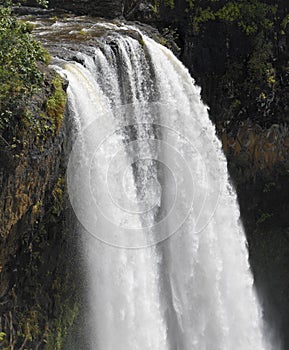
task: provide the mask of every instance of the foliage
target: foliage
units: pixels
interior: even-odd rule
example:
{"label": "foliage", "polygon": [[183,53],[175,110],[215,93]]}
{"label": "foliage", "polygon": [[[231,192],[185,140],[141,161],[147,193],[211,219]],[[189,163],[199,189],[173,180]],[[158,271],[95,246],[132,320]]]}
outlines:
{"label": "foliage", "polygon": [[181,53],[182,59],[191,71],[198,84],[202,85],[202,96],[206,104],[210,106],[211,113],[216,123],[228,129],[238,128],[239,123],[249,118],[253,118],[263,126],[289,121],[288,112],[288,100],[289,96],[288,79],[289,62],[288,57],[289,13],[286,4],[280,1],[276,2],[264,0],[186,0],[174,1],[174,9],[170,8],[165,0],[161,0],[158,9],[158,13],[161,29],[173,25],[180,37],[176,41],[178,45],[184,49]]}
{"label": "foliage", "polygon": [[164,0],[166,5],[168,5],[172,10],[174,7],[174,0]]}
{"label": "foliage", "polygon": [[[185,11],[188,15],[190,19],[195,31],[199,31],[202,24],[212,21],[221,21],[235,24],[244,32],[248,35],[256,33],[260,29],[269,29],[273,27],[274,23],[274,17],[277,11],[277,5],[269,5],[261,0],[237,0],[233,1],[215,0],[185,0]],[[174,9],[175,5],[175,0],[162,0],[163,5]],[[286,27],[289,18],[285,17],[283,23],[283,27]],[[159,2],[154,0],[154,6],[159,7]]]}
{"label": "foliage", "polygon": [[[39,5],[45,8],[47,8],[49,3],[49,0],[36,0],[35,2]],[[20,3],[24,5],[26,4],[27,0],[19,0]],[[9,1],[8,1],[9,3],[11,2]],[[7,1],[6,2],[7,4]]]}
{"label": "foliage", "polygon": [[49,1],[47,0],[38,0],[37,3],[42,6],[46,8],[47,6],[48,8],[48,5]]}
{"label": "foliage", "polygon": [[0,6],[0,132],[9,126],[15,114],[19,114],[28,98],[41,86],[44,78],[36,63],[40,61],[47,63],[49,59],[49,55],[39,42],[38,42],[30,35],[31,25],[17,20],[11,13],[11,8],[8,6]]}
{"label": "foliage", "polygon": [[252,0],[222,1],[218,0],[200,1],[187,0],[188,6],[187,11],[190,15],[193,25],[197,31],[200,29],[200,25],[209,21],[213,21],[217,20],[235,24],[248,35],[256,33],[258,29],[263,28],[267,29],[273,27],[273,18],[276,12],[276,6],[269,5],[257,0]]}

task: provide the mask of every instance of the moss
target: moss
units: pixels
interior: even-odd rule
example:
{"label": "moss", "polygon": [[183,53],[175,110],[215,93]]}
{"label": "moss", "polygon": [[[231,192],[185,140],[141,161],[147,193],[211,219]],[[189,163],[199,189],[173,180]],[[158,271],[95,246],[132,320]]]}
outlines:
{"label": "moss", "polygon": [[162,36],[159,40],[160,44],[164,46],[166,46],[167,42],[167,40],[163,37]]}
{"label": "moss", "polygon": [[65,179],[63,176],[59,177],[55,186],[52,192],[53,200],[53,204],[51,210],[54,215],[59,215],[63,209],[64,202],[65,184],[66,186]]}
{"label": "moss", "polygon": [[68,333],[68,328],[72,327],[73,324],[78,315],[79,310],[77,302],[72,305],[63,304],[61,312],[59,318],[53,322],[51,329],[48,329],[46,335],[46,343],[45,350],[61,350],[65,342],[66,337]]}
{"label": "moss", "polygon": [[174,54],[178,56],[179,52],[180,52],[180,48],[176,45],[176,41],[178,40],[178,34],[175,28],[173,28],[170,26],[162,29],[161,34],[161,35],[156,38],[155,38],[161,45],[165,46],[174,52]]}
{"label": "moss", "polygon": [[145,44],[145,43],[143,38],[142,37],[139,41],[140,44],[143,48]]}
{"label": "moss", "polygon": [[53,121],[53,125],[55,128],[55,132],[58,133],[63,121],[64,114],[66,103],[66,94],[64,90],[63,89],[63,79],[58,75],[53,79],[53,83],[54,91],[51,97],[47,100],[46,105],[46,112],[49,118]]}
{"label": "moss", "polygon": [[[59,134],[63,121],[66,102],[66,93],[63,89],[63,82],[62,78],[53,72],[54,79],[50,80],[46,80],[47,85],[51,87],[51,91],[47,98],[43,92],[33,95],[22,112],[19,123],[15,125],[13,132],[14,135],[10,140],[5,143],[9,146],[14,158],[19,160],[23,155],[29,151],[27,147],[31,147],[31,139],[33,139],[35,148],[41,153],[45,151],[45,142],[51,138]],[[42,98],[46,98],[45,109],[43,110]]]}

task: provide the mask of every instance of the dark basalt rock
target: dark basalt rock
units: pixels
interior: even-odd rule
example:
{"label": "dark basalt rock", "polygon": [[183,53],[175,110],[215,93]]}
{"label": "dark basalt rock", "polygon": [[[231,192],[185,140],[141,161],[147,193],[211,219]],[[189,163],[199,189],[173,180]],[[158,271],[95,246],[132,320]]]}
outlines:
{"label": "dark basalt rock", "polygon": [[116,0],[108,0],[96,1],[84,0],[80,1],[74,0],[70,1],[62,0],[51,0],[49,6],[53,8],[67,10],[72,12],[75,14],[96,16],[97,17],[102,17],[110,19],[122,16],[123,8],[122,1]]}
{"label": "dark basalt rock", "polygon": [[[27,348],[43,348],[45,343],[49,348],[54,348],[57,336],[61,342],[67,326],[76,316],[76,298],[73,289],[73,283],[75,272],[70,265],[73,246],[68,243],[66,217],[71,212],[66,208],[65,174],[65,161],[64,157],[66,126],[64,119],[60,117],[58,128],[53,132],[42,129],[40,133],[31,126],[26,132],[22,127],[22,136],[16,148],[12,148],[8,141],[1,136],[0,141],[0,266],[0,330],[5,335],[1,341],[0,348],[9,348],[13,345],[14,349]],[[40,119],[47,113],[46,103],[48,99],[54,96],[56,73],[46,67],[42,66],[42,70],[46,77],[43,88],[25,103],[31,114],[31,118]],[[67,85],[64,81],[62,88],[66,89]],[[16,126],[14,132],[19,137]],[[73,222],[72,218],[68,221]]]}

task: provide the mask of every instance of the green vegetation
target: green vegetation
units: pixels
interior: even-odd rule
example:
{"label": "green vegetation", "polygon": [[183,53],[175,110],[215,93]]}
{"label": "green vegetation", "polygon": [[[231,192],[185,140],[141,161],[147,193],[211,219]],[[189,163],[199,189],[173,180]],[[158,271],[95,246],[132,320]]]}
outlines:
{"label": "green vegetation", "polygon": [[15,123],[13,119],[23,111],[28,98],[32,96],[35,91],[42,86],[44,77],[38,67],[38,62],[48,63],[49,59],[49,55],[39,42],[38,42],[29,34],[32,28],[30,24],[19,21],[11,14],[11,8],[8,6],[0,6],[0,132],[5,130]]}
{"label": "green vegetation", "polygon": [[49,2],[49,0],[38,0],[37,3],[42,6],[46,8],[48,6]]}
{"label": "green vegetation", "polygon": [[175,4],[174,5],[174,0],[165,0],[165,4],[167,5],[172,9],[173,9]]}
{"label": "green vegetation", "polygon": [[[268,29],[273,27],[274,23],[274,19],[277,9],[277,5],[271,5],[259,0],[237,0],[233,1],[215,0],[185,0],[178,3],[185,7],[185,12],[188,16],[195,31],[199,31],[202,25],[210,21],[221,21],[230,23],[234,23],[243,31],[248,35],[256,33],[261,28]],[[162,4],[172,9],[178,4],[173,0],[164,0],[162,1],[156,0],[151,2],[156,13]],[[287,25],[288,20],[284,19],[283,27]]]}
{"label": "green vegetation", "polygon": [[213,20],[217,20],[235,24],[248,35],[256,33],[260,28],[269,29],[273,27],[273,19],[276,12],[276,6],[271,6],[257,0],[241,0],[237,1],[229,1],[225,3],[222,1],[210,1],[208,6],[201,5],[209,2],[205,1],[199,2],[199,5],[193,7],[192,21],[198,31],[200,24]]}
{"label": "green vegetation", "polygon": [[[261,29],[271,29],[274,25],[275,16],[277,11],[277,5],[269,5],[261,0],[237,0],[233,1],[215,0],[185,0],[180,2],[184,8],[187,15],[195,32],[200,31],[204,24],[208,22],[217,21],[227,23],[231,23],[235,25],[248,35],[254,34]],[[152,3],[156,12],[160,7],[161,5],[166,6],[173,10],[176,5],[174,0],[167,0],[159,1],[157,0]],[[287,27],[288,18],[286,17],[283,22],[283,27]]]}
{"label": "green vegetation", "polygon": [[62,87],[63,80],[60,76],[56,76],[53,80],[53,84],[54,90],[53,95],[49,97],[46,103],[46,111],[47,115],[52,122],[53,128],[54,126],[54,132],[58,132],[62,124],[63,117],[64,115],[64,111],[66,104],[66,94]]}
{"label": "green vegetation", "polygon": [[[218,119],[217,124],[220,124],[220,128],[237,127],[240,122],[253,117],[262,126],[269,126],[274,123],[282,123],[289,120],[287,109],[289,94],[287,79],[289,63],[287,54],[288,50],[289,20],[288,7],[284,1],[271,2],[264,0],[186,0],[174,1],[174,7],[170,6],[166,0],[156,0],[152,2],[157,10],[156,16],[160,29],[170,26],[175,28],[181,40],[176,42],[181,46],[186,43],[182,59],[190,69],[198,84],[203,86],[202,92],[204,101],[210,106],[212,115]],[[211,95],[213,90],[215,95]]]}
{"label": "green vegetation", "polygon": [[15,160],[21,158],[27,151],[27,147],[32,144],[41,152],[45,149],[44,143],[50,138],[56,136],[61,128],[66,101],[66,94],[63,88],[63,79],[47,68],[51,56],[31,34],[33,24],[16,19],[11,13],[10,3],[6,1],[6,5],[0,5],[0,143],[3,151]]}

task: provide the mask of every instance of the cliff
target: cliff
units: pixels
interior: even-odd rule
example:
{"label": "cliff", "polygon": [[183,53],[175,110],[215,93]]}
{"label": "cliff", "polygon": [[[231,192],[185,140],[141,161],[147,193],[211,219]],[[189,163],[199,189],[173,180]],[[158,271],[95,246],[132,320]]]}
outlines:
{"label": "cliff", "polygon": [[[245,227],[249,245],[250,259],[258,292],[264,305],[266,317],[280,332],[275,336],[283,339],[285,349],[289,347],[289,337],[287,326],[289,319],[289,263],[288,226],[289,195],[288,191],[289,169],[288,103],[289,93],[288,82],[289,30],[288,21],[289,7],[286,1],[261,1],[253,0],[249,2],[213,1],[205,0],[196,4],[192,1],[163,2],[113,1],[72,1],[52,0],[50,6],[82,14],[86,14],[110,18],[123,16],[129,20],[138,20],[156,26],[165,38],[164,43],[174,41],[180,49],[178,55],[201,87],[203,100],[210,108],[210,116],[215,125],[227,156],[230,175],[238,194],[242,219]],[[4,141],[2,148],[0,181],[2,185],[0,204],[2,209],[1,224],[3,231],[0,245],[6,248],[1,250],[1,283],[2,331],[16,333],[13,324],[25,324],[17,314],[17,305],[24,305],[18,300],[29,301],[29,296],[22,291],[30,279],[30,272],[23,272],[25,267],[33,271],[32,286],[43,283],[51,291],[51,281],[55,279],[54,287],[59,289],[58,276],[63,276],[57,267],[59,263],[58,258],[50,260],[49,256],[59,256],[66,238],[57,234],[64,220],[63,211],[55,208],[55,195],[61,193],[63,170],[60,165],[63,142],[63,125],[61,124],[56,135],[35,143],[33,136],[29,135],[26,147],[18,151],[24,155],[16,161],[13,152],[6,150]],[[40,324],[43,331],[48,320],[30,321],[30,314],[34,315],[34,302],[30,300],[20,315],[24,314],[30,325]],[[51,315],[55,301],[52,294],[41,300],[38,310],[46,310],[44,314]],[[21,326],[24,341],[31,332]],[[15,255],[20,256],[21,267],[15,265]],[[46,282],[40,275],[45,270]],[[44,300],[48,301],[48,311],[44,305]],[[40,263],[39,256],[46,258]],[[55,333],[55,324],[50,327]],[[42,96],[42,103],[48,97]],[[36,299],[41,298],[38,292]]]}
{"label": "cliff", "polygon": [[1,139],[0,162],[0,289],[0,347],[9,349],[42,348],[45,343],[47,349],[59,349],[65,330],[75,317],[77,313],[76,297],[73,291],[73,270],[67,265],[68,251],[72,249],[68,242],[65,225],[65,174],[63,153],[65,129],[64,117],[65,99],[65,85],[55,73],[43,65],[39,68],[45,76],[43,87],[26,100],[25,109],[15,115],[12,129],[2,131]]}

